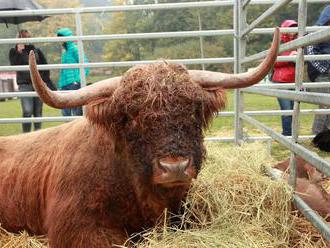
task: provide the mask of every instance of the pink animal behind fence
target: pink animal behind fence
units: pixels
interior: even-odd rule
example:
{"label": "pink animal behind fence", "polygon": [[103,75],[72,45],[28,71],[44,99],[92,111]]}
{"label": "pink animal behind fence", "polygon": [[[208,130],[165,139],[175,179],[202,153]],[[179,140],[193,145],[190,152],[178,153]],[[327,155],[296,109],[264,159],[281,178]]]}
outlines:
{"label": "pink animal behind fence", "polygon": [[[303,159],[299,157],[297,159],[297,171],[296,190],[296,194],[302,198],[309,206],[321,216],[325,218],[326,220],[330,220],[330,196],[328,192],[323,188],[320,182],[326,178],[323,174]],[[273,167],[276,173],[281,176],[284,180],[288,182],[289,178],[289,159],[286,160],[275,165]]]}

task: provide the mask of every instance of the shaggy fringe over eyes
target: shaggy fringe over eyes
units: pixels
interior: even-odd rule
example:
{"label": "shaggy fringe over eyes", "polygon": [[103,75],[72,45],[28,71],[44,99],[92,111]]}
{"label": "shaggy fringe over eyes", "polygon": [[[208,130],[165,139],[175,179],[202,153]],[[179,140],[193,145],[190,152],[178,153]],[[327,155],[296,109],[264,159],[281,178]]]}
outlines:
{"label": "shaggy fringe over eyes", "polygon": [[87,117],[94,123],[104,125],[108,127],[122,123],[128,119],[133,120],[142,127],[145,119],[156,119],[159,117],[169,117],[176,113],[185,114],[191,113],[193,108],[199,105],[201,109],[203,128],[207,128],[215,113],[225,107],[226,99],[225,94],[223,89],[208,91],[202,89],[202,87],[193,82],[190,77],[187,70],[184,66],[176,64],[170,64],[166,62],[133,67],[125,73],[122,79],[121,84],[112,97],[91,104],[87,109]]}

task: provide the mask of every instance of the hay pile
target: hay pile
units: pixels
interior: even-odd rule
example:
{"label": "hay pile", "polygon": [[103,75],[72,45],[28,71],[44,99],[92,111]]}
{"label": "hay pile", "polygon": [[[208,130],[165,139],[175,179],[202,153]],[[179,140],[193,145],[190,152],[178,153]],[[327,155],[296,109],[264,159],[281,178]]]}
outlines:
{"label": "hay pile", "polygon": [[29,236],[26,232],[22,232],[21,234],[13,234],[6,231],[0,227],[0,247],[3,248],[46,248],[47,246],[47,240],[43,237],[33,237]]}
{"label": "hay pile", "polygon": [[[248,144],[241,147],[227,146],[223,144],[210,143],[208,147],[208,160],[198,179],[194,184],[188,197],[185,211],[175,226],[160,225],[149,232],[143,234],[144,239],[135,247],[144,248],[157,248],[226,247],[255,248],[280,247],[329,247],[315,229],[307,221],[291,212],[290,200],[292,192],[283,182],[273,181],[262,173],[264,165],[270,165],[275,163],[266,150],[266,146],[260,143]],[[44,240],[30,238],[24,232],[20,237],[1,231],[0,236],[0,247],[27,247],[35,248],[44,247]],[[164,212],[165,224],[171,217],[170,213]]]}

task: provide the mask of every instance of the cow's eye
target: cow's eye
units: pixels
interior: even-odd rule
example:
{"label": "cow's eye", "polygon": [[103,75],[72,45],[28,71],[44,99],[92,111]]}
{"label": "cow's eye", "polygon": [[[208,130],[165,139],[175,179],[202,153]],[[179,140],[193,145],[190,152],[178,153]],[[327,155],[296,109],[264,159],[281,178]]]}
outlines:
{"label": "cow's eye", "polygon": [[129,120],[128,116],[124,115],[126,116],[123,116],[121,121],[121,125],[126,126],[129,121]]}

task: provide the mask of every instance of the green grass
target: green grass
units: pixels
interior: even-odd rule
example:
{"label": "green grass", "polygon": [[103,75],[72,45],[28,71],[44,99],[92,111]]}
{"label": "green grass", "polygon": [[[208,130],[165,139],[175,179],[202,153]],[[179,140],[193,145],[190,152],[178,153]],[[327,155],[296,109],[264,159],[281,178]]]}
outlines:
{"label": "green grass", "polygon": [[[244,102],[245,110],[249,111],[272,110],[279,110],[279,106],[276,98],[252,94],[244,94]],[[211,128],[206,135],[219,136],[233,136],[234,126],[233,117],[220,117],[215,119]],[[281,132],[281,121],[280,116],[255,116],[254,118],[270,127],[279,132]],[[311,135],[311,128],[313,117],[313,115],[300,115],[300,135]],[[262,132],[255,127],[248,124],[244,123],[244,131],[250,136],[258,135],[262,135]],[[233,111],[233,91],[228,91],[227,94],[228,101],[228,105],[224,111]],[[301,103],[301,109],[314,109],[316,105]]]}
{"label": "green grass", "polygon": [[[253,94],[244,94],[244,106],[246,111],[271,110],[279,110],[279,106],[277,98],[264,96]],[[208,136],[227,137],[229,136],[234,137],[234,124],[233,117],[219,117],[214,120],[210,130],[205,134]],[[281,123],[281,116],[254,116],[254,118],[280,133],[282,132]],[[271,152],[273,157],[278,160],[282,160],[289,157],[290,151],[286,147],[275,141],[271,141]],[[299,135],[311,135],[311,128],[314,116],[313,113],[309,115],[300,115],[300,122]],[[243,124],[244,133],[250,136],[264,136],[265,134],[257,128],[245,122]],[[329,154],[320,151],[312,146],[309,140],[299,143],[308,149],[317,153],[323,157],[327,157]],[[227,93],[228,105],[224,111],[233,111],[233,91],[228,91]],[[318,106],[310,104],[301,103],[301,109],[314,109]]]}
{"label": "green grass", "polygon": [[[0,118],[18,118],[22,117],[20,101],[17,99],[11,99],[13,100],[1,101],[0,104]],[[21,124],[19,124],[13,123],[15,124],[9,123],[11,124],[0,124],[0,136],[5,136],[9,135],[18,134],[22,132]],[[61,116],[61,114],[60,110],[56,109],[54,109],[44,104],[43,111],[43,116],[48,116],[46,117],[55,116]],[[43,129],[44,128],[55,126],[60,124],[62,123],[50,122],[46,122],[42,124]]]}

